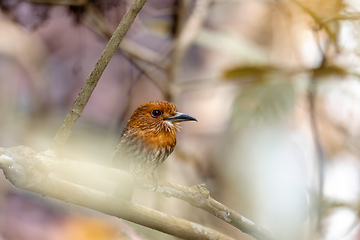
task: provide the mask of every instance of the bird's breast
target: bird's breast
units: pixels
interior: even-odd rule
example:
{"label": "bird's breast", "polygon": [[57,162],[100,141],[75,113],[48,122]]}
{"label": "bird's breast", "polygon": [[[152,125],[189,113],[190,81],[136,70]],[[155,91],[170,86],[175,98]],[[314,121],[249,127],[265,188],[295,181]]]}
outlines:
{"label": "bird's breast", "polygon": [[174,148],[176,144],[176,133],[171,131],[162,131],[164,132],[159,132],[150,134],[146,134],[145,141],[146,139],[147,144],[154,148],[154,149],[159,148],[167,147]]}
{"label": "bird's breast", "polygon": [[116,166],[122,169],[131,171],[137,174],[145,176],[151,174],[156,169],[158,165],[165,161],[168,156],[173,152],[176,144],[176,130],[172,131],[156,131],[147,129],[146,131],[138,128],[125,127],[121,136],[115,155],[115,159],[118,159]]}

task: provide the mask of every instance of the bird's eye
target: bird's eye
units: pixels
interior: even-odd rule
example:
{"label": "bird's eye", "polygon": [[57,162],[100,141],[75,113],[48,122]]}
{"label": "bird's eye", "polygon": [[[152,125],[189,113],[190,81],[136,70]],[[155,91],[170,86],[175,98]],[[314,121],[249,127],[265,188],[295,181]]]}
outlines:
{"label": "bird's eye", "polygon": [[162,111],[160,110],[153,110],[151,113],[152,116],[156,118],[160,117],[162,115]]}

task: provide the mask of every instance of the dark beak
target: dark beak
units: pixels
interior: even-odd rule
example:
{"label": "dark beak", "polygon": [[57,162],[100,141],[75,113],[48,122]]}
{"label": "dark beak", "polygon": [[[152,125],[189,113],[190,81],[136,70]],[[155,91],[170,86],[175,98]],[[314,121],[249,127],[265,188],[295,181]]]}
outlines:
{"label": "dark beak", "polygon": [[175,116],[171,117],[165,118],[165,120],[168,120],[172,122],[176,122],[191,121],[196,121],[197,123],[197,119],[187,114],[182,113],[178,112],[177,112]]}

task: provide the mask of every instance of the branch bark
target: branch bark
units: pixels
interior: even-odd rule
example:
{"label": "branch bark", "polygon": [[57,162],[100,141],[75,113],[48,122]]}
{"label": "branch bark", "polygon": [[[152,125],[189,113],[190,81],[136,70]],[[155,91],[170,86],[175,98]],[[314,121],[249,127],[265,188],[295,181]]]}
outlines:
{"label": "branch bark", "polygon": [[[117,187],[120,183],[125,187],[133,180],[133,176],[130,174],[121,170],[86,162],[73,161],[64,159],[59,160],[55,156],[52,151],[38,153],[27,147],[20,147],[22,146],[8,149],[0,148],[0,168],[2,168],[7,179],[15,186],[19,188],[55,198],[67,202],[90,208],[108,214],[115,216],[183,238],[190,239],[209,239],[207,238],[196,238],[189,233],[194,231],[194,226],[209,236],[221,236],[215,231],[201,226],[163,213],[117,198],[99,191],[63,180],[57,176],[65,175],[74,177],[80,176],[86,179],[95,179],[96,181],[111,182],[116,183]],[[263,240],[267,239],[271,240],[275,239],[268,231],[260,227],[231,209],[211,198],[209,192],[204,185],[199,185],[191,187],[187,187],[161,181],[158,185],[157,192],[167,197],[174,197],[185,201],[212,214],[222,220],[228,223],[259,240]],[[192,236],[179,236],[176,230],[170,230],[173,228],[181,223],[181,230]],[[139,186],[144,189],[153,191],[154,187],[148,184]],[[220,239],[231,239],[224,235]],[[164,221],[161,217],[162,215],[166,216]],[[167,224],[170,224],[170,229],[168,230]]]}
{"label": "branch bark", "polygon": [[120,22],[94,67],[92,71],[86,80],[79,93],[77,97],[65,119],[62,125],[56,134],[49,148],[54,151],[59,151],[66,143],[76,122],[81,115],[102,74],[116,51],[121,42],[130,28],[136,17],[146,2],[148,0],[135,0],[129,9]]}
{"label": "branch bark", "polygon": [[[50,167],[54,162],[62,162],[53,158],[52,152],[38,153],[27,147],[17,147],[9,149],[0,149],[0,168],[2,168],[7,179],[16,187],[67,202],[92,209],[142,225],[184,239],[200,239],[198,240],[215,239],[232,240],[234,239],[214,230],[195,223],[166,214],[104,193],[90,188],[69,182],[60,178],[53,174],[57,169]],[[85,172],[80,167],[77,174]],[[52,169],[54,172],[48,172]],[[58,163],[63,166],[63,163]]]}
{"label": "branch bark", "polygon": [[[189,188],[189,187],[182,186],[167,182],[161,181],[159,183],[156,191],[162,194],[167,197],[174,197],[185,201],[191,204],[192,206],[200,208],[206,211],[237,228],[243,232],[259,240],[274,240],[275,238],[267,230],[260,227],[251,221],[242,216],[238,213],[219,202],[214,199],[210,197],[210,192],[206,188],[204,184],[200,185],[196,185]],[[153,186],[146,185],[142,188],[149,190],[155,189]]]}

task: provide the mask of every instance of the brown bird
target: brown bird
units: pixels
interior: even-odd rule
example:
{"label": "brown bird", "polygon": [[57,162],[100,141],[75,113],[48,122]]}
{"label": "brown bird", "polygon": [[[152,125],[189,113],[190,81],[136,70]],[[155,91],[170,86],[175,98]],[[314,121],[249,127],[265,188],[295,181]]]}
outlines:
{"label": "brown bird", "polygon": [[198,121],[193,117],[179,112],[174,104],[166,101],[153,101],[141,105],[135,110],[127,124],[122,131],[119,142],[116,147],[113,159],[113,163],[115,167],[131,172],[137,178],[155,177],[154,172],[157,167],[166,160],[169,155],[173,152],[176,144],[176,133],[180,128],[178,123],[185,121]]}

